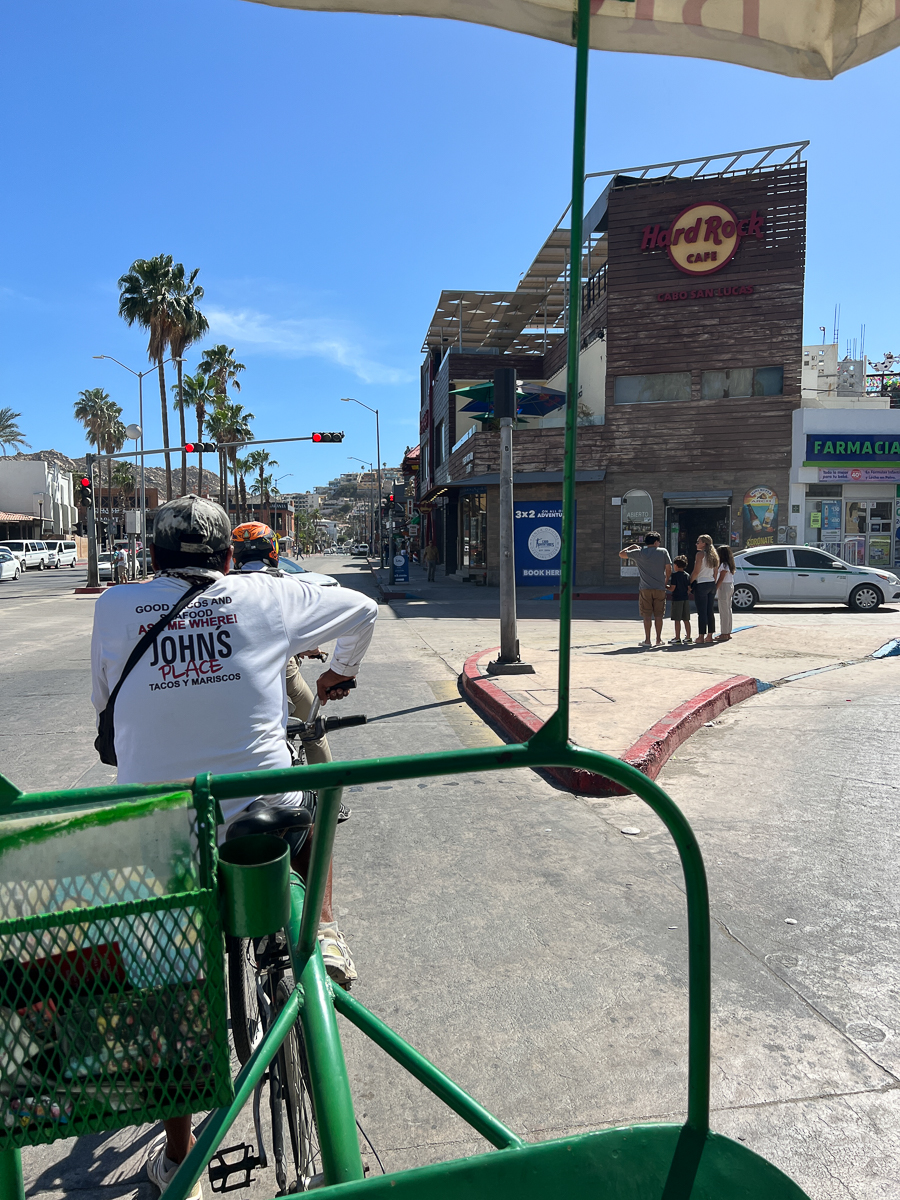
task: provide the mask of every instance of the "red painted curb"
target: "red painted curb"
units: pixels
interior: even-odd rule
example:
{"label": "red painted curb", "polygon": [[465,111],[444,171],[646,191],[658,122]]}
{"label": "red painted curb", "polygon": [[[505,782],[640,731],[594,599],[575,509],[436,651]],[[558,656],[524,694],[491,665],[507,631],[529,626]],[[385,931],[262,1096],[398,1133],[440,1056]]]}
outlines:
{"label": "red painted curb", "polygon": [[[737,675],[705,690],[672,710],[640,737],[621,757],[653,780],[673,752],[698,728],[729,707],[759,693],[758,681],[752,677]],[[459,679],[462,691],[473,707],[489,717],[517,742],[525,742],[542,727],[543,722],[529,710],[515,701],[492,680],[481,675],[477,662],[486,655],[496,654],[498,647],[473,654],[466,661]],[[611,780],[580,768],[544,768],[547,773],[575,793],[597,796],[629,794],[627,790]]]}

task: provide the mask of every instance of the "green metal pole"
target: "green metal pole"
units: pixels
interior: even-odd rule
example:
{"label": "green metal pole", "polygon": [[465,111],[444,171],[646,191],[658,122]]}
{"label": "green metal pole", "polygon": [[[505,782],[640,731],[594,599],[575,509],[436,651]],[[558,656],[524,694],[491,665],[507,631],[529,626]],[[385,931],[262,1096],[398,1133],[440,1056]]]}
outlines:
{"label": "green metal pole", "polygon": [[20,1151],[17,1147],[0,1152],[0,1197],[4,1200],[25,1200],[25,1194]]}
{"label": "green metal pole", "polygon": [[575,484],[581,309],[581,259],[584,200],[585,150],[591,0],[578,0],[575,21],[576,61],[573,143],[571,221],[568,309],[567,390],[560,587],[558,709],[548,724],[548,735],[564,743],[569,738],[569,703],[572,594],[574,582],[575,544]]}
{"label": "green metal pole", "polygon": [[350,1085],[335,1013],[332,992],[318,947],[317,933],[338,819],[342,788],[331,787],[319,790],[306,889],[291,887],[291,921],[289,931],[294,978],[300,982],[304,995],[301,1019],[307,1053],[325,1184],[335,1184],[364,1178]]}
{"label": "green metal pole", "polygon": [[526,1144],[520,1138],[368,1009],[339,987],[333,990],[335,1007],[342,1014],[487,1140],[498,1149],[521,1147]]}

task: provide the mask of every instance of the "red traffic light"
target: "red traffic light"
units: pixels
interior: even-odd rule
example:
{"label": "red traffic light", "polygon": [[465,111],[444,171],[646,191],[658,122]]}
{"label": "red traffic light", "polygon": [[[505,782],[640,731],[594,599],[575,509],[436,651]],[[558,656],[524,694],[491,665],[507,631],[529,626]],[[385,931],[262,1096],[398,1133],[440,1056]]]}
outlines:
{"label": "red traffic light", "polygon": [[194,450],[194,443],[186,443],[184,448],[187,453],[192,453]]}
{"label": "red traffic light", "polygon": [[91,487],[91,480],[85,477],[80,480],[81,486],[87,488]]}
{"label": "red traffic light", "polygon": [[312,442],[322,442],[322,433],[312,433]]}

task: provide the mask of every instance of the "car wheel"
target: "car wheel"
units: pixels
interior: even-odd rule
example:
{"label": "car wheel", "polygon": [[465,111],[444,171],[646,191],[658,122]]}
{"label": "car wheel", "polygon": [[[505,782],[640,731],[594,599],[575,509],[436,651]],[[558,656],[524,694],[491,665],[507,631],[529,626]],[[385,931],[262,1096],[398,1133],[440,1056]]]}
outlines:
{"label": "car wheel", "polygon": [[861,612],[870,612],[876,610],[883,601],[882,593],[874,584],[860,584],[850,593],[849,604],[851,609]]}
{"label": "car wheel", "polygon": [[13,577],[14,581],[18,580],[20,576],[20,570],[17,566]]}
{"label": "car wheel", "polygon": [[735,586],[732,599],[732,609],[745,612],[752,610],[759,599],[758,594],[750,585],[741,583]]}
{"label": "car wheel", "polygon": [[46,566],[45,560],[43,558],[39,560],[38,567],[40,571],[44,570]]}
{"label": "car wheel", "polygon": [[74,569],[76,565],[76,561],[73,559],[69,566],[73,569]]}

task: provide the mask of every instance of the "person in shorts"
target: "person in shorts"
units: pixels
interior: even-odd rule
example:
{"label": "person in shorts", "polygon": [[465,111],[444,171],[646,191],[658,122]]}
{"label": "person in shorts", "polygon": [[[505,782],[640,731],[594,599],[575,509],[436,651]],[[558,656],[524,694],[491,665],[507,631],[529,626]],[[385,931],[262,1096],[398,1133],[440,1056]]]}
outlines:
{"label": "person in shorts", "polygon": [[660,545],[661,539],[657,532],[651,531],[644,536],[644,547],[634,544],[618,552],[621,560],[633,559],[637,566],[640,578],[639,593],[639,612],[643,621],[645,637],[639,645],[644,648],[651,647],[651,626],[655,624],[656,646],[662,646],[662,632],[666,600],[672,565],[668,551]]}
{"label": "person in shorts", "polygon": [[[689,578],[687,573],[688,561],[686,556],[681,555],[675,558],[667,590],[670,598],[670,615],[675,625],[675,637],[670,640],[670,644],[692,643],[690,620]],[[683,621],[685,629],[685,638],[681,638],[681,625]]]}

